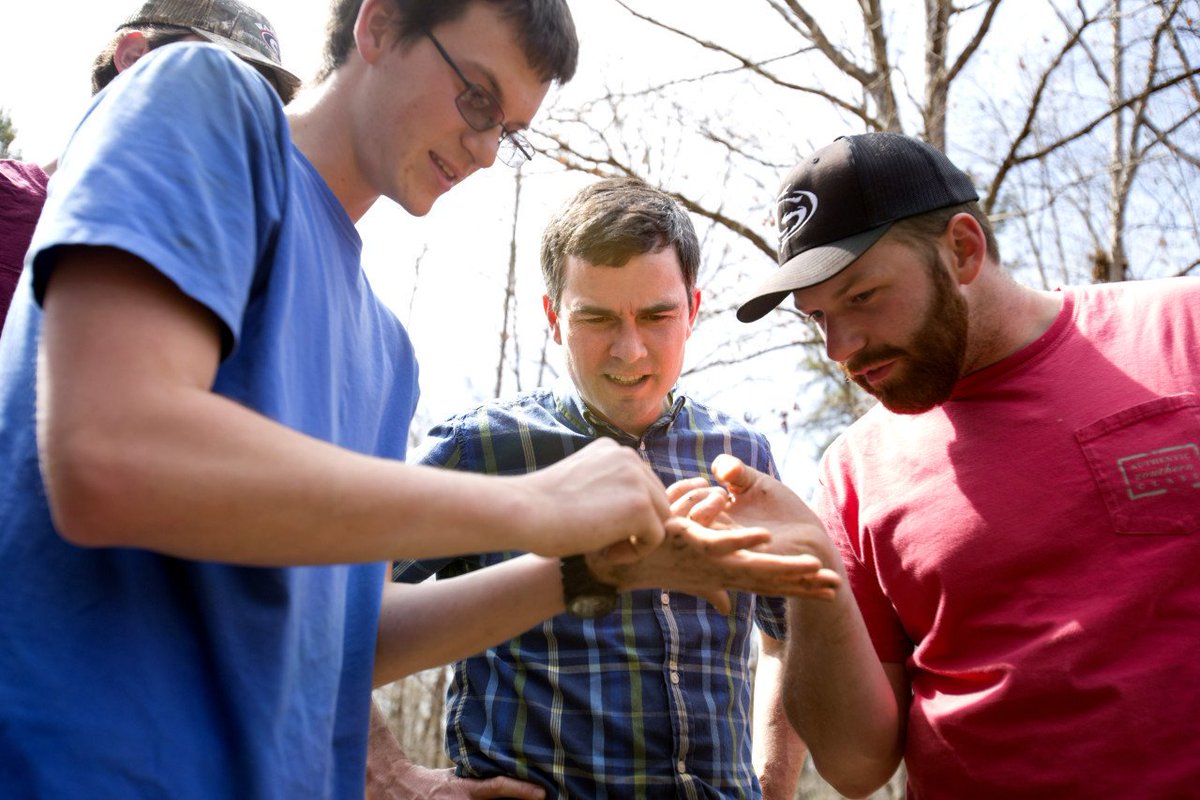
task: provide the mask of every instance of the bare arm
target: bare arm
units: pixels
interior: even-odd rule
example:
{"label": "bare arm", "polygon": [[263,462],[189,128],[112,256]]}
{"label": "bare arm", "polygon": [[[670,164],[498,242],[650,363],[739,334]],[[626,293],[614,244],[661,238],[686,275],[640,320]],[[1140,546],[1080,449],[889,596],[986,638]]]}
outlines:
{"label": "bare arm", "polygon": [[761,644],[754,685],[753,706],[752,758],[763,792],[763,800],[793,800],[796,796],[800,776],[808,749],[786,717],[783,701],[783,660],[785,643],[765,634],[760,634]]}
{"label": "bare arm", "polygon": [[[603,440],[550,468],[521,477],[500,478],[438,470],[353,453],[300,434],[210,391],[220,357],[216,319],[146,264],[122,251],[104,248],[72,248],[63,253],[47,289],[38,389],[39,450],[52,513],[62,536],[79,545],[138,547],[187,558],[265,565],[355,562],[466,553],[509,548],[554,555],[595,549],[634,538],[648,546],[660,541],[668,508],[659,483],[633,452]],[[571,519],[569,539],[561,521]]]}
{"label": "bare arm", "polygon": [[[559,560],[526,555],[453,578],[416,584],[385,584],[376,656],[375,681],[378,686],[417,671],[464,658],[509,639],[564,610]],[[760,529],[711,530],[682,517],[672,517],[666,522],[667,535],[663,543],[633,564],[617,563],[603,553],[588,553],[589,567],[596,576],[623,591],[641,588],[665,588],[706,597],[727,612],[730,606],[725,589],[742,590],[764,595],[822,597],[833,591],[824,580],[814,577],[819,565],[810,556],[783,556],[743,549],[764,543],[769,536]]]}
{"label": "bare arm", "polygon": [[[772,548],[783,546],[791,552],[810,552],[842,581],[832,600],[792,599],[789,606],[789,628],[783,681],[784,703],[787,715],[811,753],[820,775],[846,796],[866,796],[887,782],[898,766],[903,753],[909,687],[902,666],[881,664],[871,644],[865,624],[848,586],[844,564],[817,517],[803,501],[779,481],[750,468],[732,456],[720,456],[713,462],[713,473],[733,497],[724,511],[738,524],[762,526],[773,532]],[[668,491],[673,498],[696,481],[685,481]],[[696,507],[707,510],[705,502]]]}

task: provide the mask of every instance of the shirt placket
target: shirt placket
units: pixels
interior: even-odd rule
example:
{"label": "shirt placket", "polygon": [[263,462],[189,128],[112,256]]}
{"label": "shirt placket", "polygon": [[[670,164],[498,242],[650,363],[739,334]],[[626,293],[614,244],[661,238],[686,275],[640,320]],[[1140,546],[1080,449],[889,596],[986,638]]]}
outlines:
{"label": "shirt placket", "polygon": [[[691,800],[699,800],[699,795],[687,763],[690,746],[690,728],[684,693],[684,682],[680,670],[680,640],[679,621],[672,609],[670,592],[663,588],[658,596],[660,600],[656,615],[663,637],[666,660],[662,667],[670,705],[675,757],[674,770],[676,776],[677,796]],[[648,430],[638,441],[637,450],[640,456],[657,475],[652,449],[648,444],[648,438],[657,430],[656,426]]]}

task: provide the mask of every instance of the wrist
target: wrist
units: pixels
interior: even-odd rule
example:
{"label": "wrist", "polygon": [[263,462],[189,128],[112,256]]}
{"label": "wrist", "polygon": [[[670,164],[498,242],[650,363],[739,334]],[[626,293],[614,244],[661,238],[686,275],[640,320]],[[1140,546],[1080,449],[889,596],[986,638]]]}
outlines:
{"label": "wrist", "polygon": [[616,605],[618,592],[617,585],[601,579],[590,567],[588,557],[583,555],[573,555],[560,558],[560,565],[564,602],[567,613],[580,618],[589,619],[602,616],[610,612]]}

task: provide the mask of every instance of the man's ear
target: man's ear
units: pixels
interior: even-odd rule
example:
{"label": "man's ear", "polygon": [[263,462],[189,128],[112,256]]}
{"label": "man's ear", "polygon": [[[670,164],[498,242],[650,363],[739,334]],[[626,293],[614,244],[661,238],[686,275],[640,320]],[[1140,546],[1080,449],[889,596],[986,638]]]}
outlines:
{"label": "man's ear", "polygon": [[367,63],[374,63],[389,45],[390,38],[395,34],[397,27],[389,0],[364,0],[357,17],[354,30],[357,50]]}
{"label": "man's ear", "polygon": [[114,51],[113,64],[118,74],[133,65],[136,61],[146,54],[150,49],[144,34],[138,31],[129,31],[122,35]]}
{"label": "man's ear", "polygon": [[946,231],[947,243],[952,249],[954,256],[953,267],[959,285],[968,285],[977,278],[987,257],[987,245],[986,236],[979,222],[970,213],[962,212],[951,218]]}
{"label": "man's ear", "polygon": [[549,327],[557,344],[562,344],[562,339],[559,324],[559,317],[553,306],[551,299],[548,295],[543,295],[543,307]]}
{"label": "man's ear", "polygon": [[700,305],[701,294],[699,289],[694,289],[691,294],[690,301],[690,307],[688,319],[688,331],[689,337],[697,318]]}

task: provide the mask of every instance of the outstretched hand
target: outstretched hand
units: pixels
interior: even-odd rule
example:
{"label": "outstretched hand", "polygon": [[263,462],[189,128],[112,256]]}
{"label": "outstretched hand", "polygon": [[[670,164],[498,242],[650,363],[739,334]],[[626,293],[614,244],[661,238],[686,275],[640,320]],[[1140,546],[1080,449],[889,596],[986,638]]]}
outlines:
{"label": "outstretched hand", "polygon": [[818,517],[802,499],[774,477],[750,467],[733,455],[721,454],[712,462],[712,473],[720,485],[715,487],[703,478],[684,479],[668,487],[667,494],[673,513],[687,516],[700,524],[721,529],[756,527],[768,530],[772,533],[771,541],[756,548],[774,553],[793,555],[805,554],[815,557],[826,569],[821,571],[837,575],[833,568],[840,561]]}
{"label": "outstretched hand", "polygon": [[657,548],[632,563],[616,563],[603,552],[588,554],[589,568],[598,578],[623,590],[639,588],[665,588],[702,597],[724,614],[732,610],[728,591],[743,591],[766,596],[784,596],[831,599],[840,583],[838,576],[830,570],[823,570],[820,560],[809,554],[780,554],[761,550],[771,542],[771,534],[763,528],[740,528],[714,529],[682,516],[673,516],[666,523],[666,538]]}

